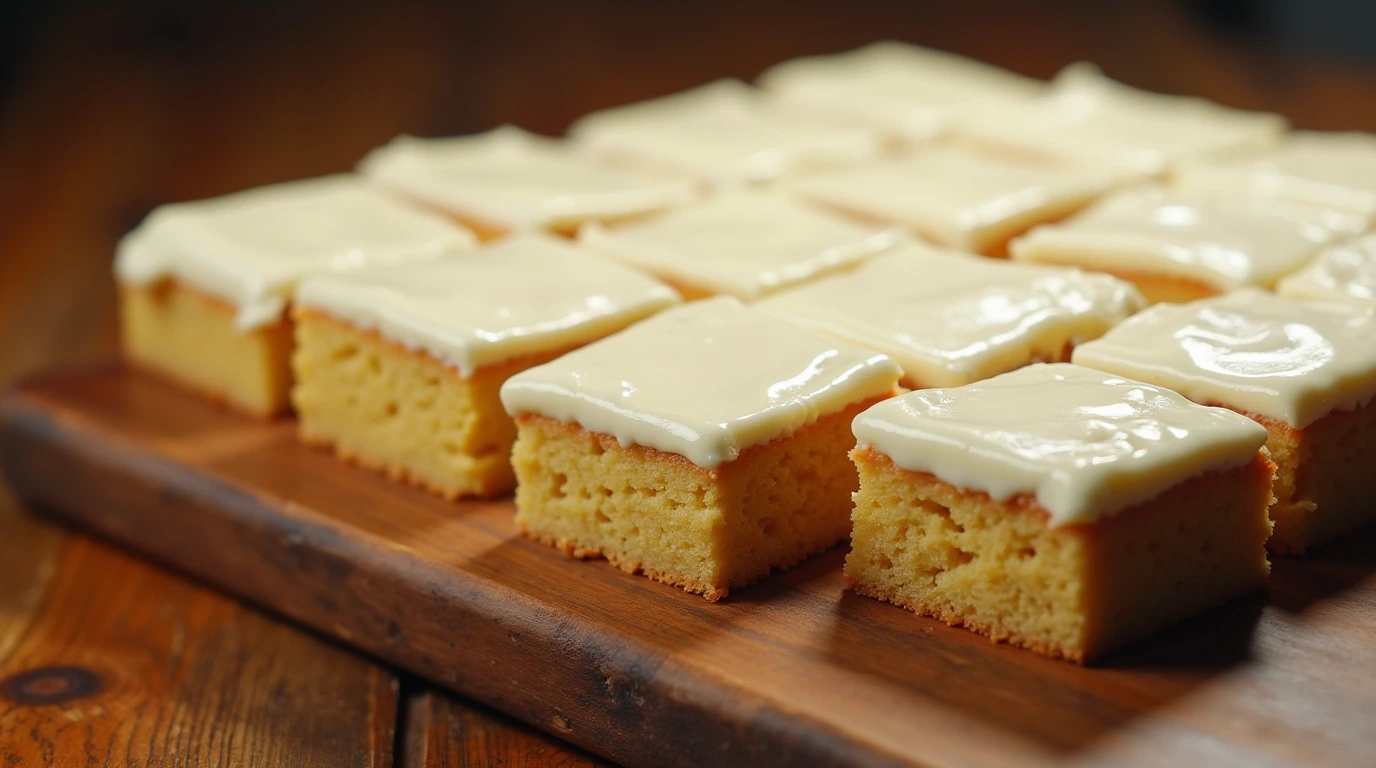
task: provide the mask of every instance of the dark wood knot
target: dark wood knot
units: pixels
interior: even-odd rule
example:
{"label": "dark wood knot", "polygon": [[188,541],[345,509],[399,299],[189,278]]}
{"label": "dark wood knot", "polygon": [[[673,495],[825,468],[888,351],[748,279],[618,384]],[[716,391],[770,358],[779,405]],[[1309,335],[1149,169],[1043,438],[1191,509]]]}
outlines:
{"label": "dark wood knot", "polygon": [[20,673],[0,682],[0,696],[22,705],[57,705],[94,694],[100,690],[102,682],[98,675],[84,668],[71,666],[55,666],[35,669]]}

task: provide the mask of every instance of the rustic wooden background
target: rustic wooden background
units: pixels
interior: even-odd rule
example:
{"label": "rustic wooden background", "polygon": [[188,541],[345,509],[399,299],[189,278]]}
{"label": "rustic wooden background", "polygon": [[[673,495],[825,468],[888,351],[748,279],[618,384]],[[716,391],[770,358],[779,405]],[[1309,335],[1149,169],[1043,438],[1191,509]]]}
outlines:
{"label": "rustic wooden background", "polygon": [[[1147,88],[1200,94],[1228,104],[1281,111],[1301,127],[1376,129],[1376,71],[1288,43],[1287,22],[1264,2],[1154,2],[1150,0],[926,3],[879,0],[765,2],[633,0],[366,4],[299,0],[234,4],[34,2],[0,3],[0,385],[37,368],[110,352],[116,344],[109,267],[114,241],[156,204],[349,168],[365,151],[398,133],[441,134],[479,130],[505,121],[554,134],[583,112],[728,76],[750,77],[784,57],[843,49],[887,37],[951,48],[1031,75],[1048,76],[1075,58],[1095,59],[1112,76]],[[99,541],[29,514],[0,486],[0,763],[18,765],[593,765],[593,759],[491,712],[444,694]]]}

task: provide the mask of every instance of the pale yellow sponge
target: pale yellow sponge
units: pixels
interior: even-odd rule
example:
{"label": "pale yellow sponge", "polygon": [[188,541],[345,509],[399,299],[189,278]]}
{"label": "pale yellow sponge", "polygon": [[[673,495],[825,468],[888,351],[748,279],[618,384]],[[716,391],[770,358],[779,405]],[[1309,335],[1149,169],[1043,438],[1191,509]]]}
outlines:
{"label": "pale yellow sponge", "polygon": [[223,301],[174,280],[166,280],[143,286],[121,285],[119,293],[123,352],[129,361],[250,414],[266,419],[288,410],[291,381],[290,360],[292,345],[292,324],[285,317],[267,325],[243,332],[236,327],[234,307]]}
{"label": "pale yellow sponge", "polygon": [[1269,571],[1264,544],[1271,530],[1266,515],[1273,465],[1260,456],[1246,466],[1196,477],[1137,507],[1090,524],[1049,527],[1046,513],[1025,497],[997,502],[984,493],[965,491],[928,474],[901,470],[882,454],[870,449],[855,452],[861,483],[853,512],[852,549],[845,566],[846,583],[855,591],[1039,653],[1080,663],[1264,584]]}
{"label": "pale yellow sponge", "polygon": [[472,246],[475,236],[443,217],[418,210],[381,193],[358,177],[344,174],[262,187],[215,198],[160,206],[119,242],[114,265],[121,301],[120,317],[125,357],[256,416],[271,417],[289,409],[292,324],[288,313],[297,283],[306,276],[354,270],[372,265],[425,261],[461,252]]}
{"label": "pale yellow sponge", "polygon": [[854,443],[849,423],[865,407],[893,395],[901,370],[887,356],[826,338],[748,307],[734,298],[718,297],[677,307],[610,337],[512,377],[502,389],[502,402],[519,424],[513,460],[518,479],[517,524],[524,533],[579,557],[601,555],[628,572],[638,572],[714,600],[844,540],[856,474],[846,455]]}
{"label": "pale yellow sponge", "polygon": [[634,271],[583,254],[566,242],[545,235],[514,236],[464,256],[424,263],[397,265],[346,275],[312,278],[300,287],[295,315],[297,348],[293,362],[297,382],[292,395],[303,440],[332,446],[338,455],[414,483],[448,498],[495,495],[511,490],[515,481],[509,460],[516,427],[501,405],[499,389],[510,376],[619,329],[678,301],[672,289]]}

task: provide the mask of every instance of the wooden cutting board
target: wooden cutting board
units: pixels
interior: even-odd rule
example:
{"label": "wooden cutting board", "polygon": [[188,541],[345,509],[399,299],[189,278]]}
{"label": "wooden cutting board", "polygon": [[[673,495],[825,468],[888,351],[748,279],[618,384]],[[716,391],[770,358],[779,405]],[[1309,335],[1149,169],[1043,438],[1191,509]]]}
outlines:
{"label": "wooden cutting board", "polygon": [[1376,532],[1367,531],[1301,559],[1277,559],[1270,593],[1242,599],[1086,669],[1051,661],[842,590],[839,549],[715,604],[596,562],[578,562],[515,534],[510,500],[453,504],[397,484],[295,442],[292,422],[258,423],[215,408],[169,385],[111,363],[29,379],[0,402],[0,460],[16,490],[34,503],[347,644],[491,705],[609,758],[636,765],[879,765],[982,766],[1099,764],[1150,765],[1371,765],[1376,752]]}

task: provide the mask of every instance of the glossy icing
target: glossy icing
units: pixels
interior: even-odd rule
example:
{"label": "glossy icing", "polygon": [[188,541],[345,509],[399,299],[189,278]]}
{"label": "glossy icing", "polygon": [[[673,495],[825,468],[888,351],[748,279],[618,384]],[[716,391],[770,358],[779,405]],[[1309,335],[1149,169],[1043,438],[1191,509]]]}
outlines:
{"label": "glossy icing", "polygon": [[170,277],[229,302],[237,308],[235,323],[240,330],[249,331],[278,321],[290,300],[297,281],[310,274],[348,271],[372,264],[427,260],[470,249],[476,241],[471,233],[439,216],[416,210],[382,194],[353,175],[338,175],[268,186],[211,199],[160,206],[118,244],[114,268],[119,280],[130,285],[147,285]]}
{"label": "glossy icing", "polygon": [[1186,165],[1177,171],[1174,182],[1178,188],[1218,195],[1254,194],[1329,211],[1327,225],[1339,231],[1359,233],[1369,229],[1376,220],[1376,136],[1363,133],[1330,133],[1301,131],[1289,134],[1284,142],[1264,152],[1227,162],[1197,163]]}
{"label": "glossy icing", "polygon": [[932,147],[903,158],[827,174],[820,174],[797,182],[797,193],[818,203],[873,220],[905,226],[938,244],[980,253],[1001,245],[1009,238],[1038,223],[1071,214],[1108,189],[1111,179],[1082,170],[1015,162],[954,147]]}
{"label": "glossy icing", "polygon": [[1354,302],[1376,307],[1376,234],[1363,237],[1327,247],[1305,268],[1280,280],[1276,291],[1281,295],[1294,298]]}
{"label": "glossy icing", "polygon": [[578,120],[569,130],[571,138],[598,156],[633,166],[686,174],[708,184],[765,182],[808,171],[845,166],[874,157],[880,152],[880,141],[865,131],[824,125],[803,120],[767,107],[753,88],[735,80],[721,80],[676,94],[597,112]]}
{"label": "glossy icing", "polygon": [[1019,495],[1031,495],[1048,513],[1051,527],[1092,522],[1148,501],[1196,475],[1242,466],[1253,459],[1268,437],[1264,427],[1227,409],[1199,406],[1168,389],[1127,380],[1069,364],[1037,364],[965,387],[914,391],[871,407],[857,417],[852,428],[861,445],[873,447],[903,469],[930,473],[947,483],[1004,501]]}
{"label": "glossy icing", "polygon": [[810,119],[865,128],[899,141],[922,142],[944,133],[953,114],[969,104],[1025,99],[1040,93],[1046,84],[957,54],[885,40],[842,54],[804,57],[787,61],[766,70],[757,81],[771,105]]}
{"label": "glossy icing", "polygon": [[674,290],[632,270],[589,256],[562,240],[537,234],[513,235],[469,254],[435,261],[384,266],[344,275],[320,275],[303,281],[298,292],[297,306],[318,310],[450,364],[466,377],[479,368],[517,358],[573,347],[601,337],[679,301]]}
{"label": "glossy icing", "polygon": [[1247,289],[1211,299],[1184,304],[1160,304],[1129,319],[1098,340],[1076,348],[1073,362],[1168,387],[1198,402],[1218,405],[1282,421],[1299,430],[1333,411],[1359,407],[1376,396],[1376,313],[1349,305],[1296,301],[1253,289]]}
{"label": "glossy icing", "polygon": [[373,151],[360,163],[359,172],[400,193],[447,212],[467,216],[510,229],[532,229],[648,214],[689,200],[696,195],[690,180],[666,179],[632,171],[605,167],[562,141],[532,134],[508,125],[482,134],[429,140],[404,135]]}
{"label": "glossy icing", "polygon": [[905,369],[904,384],[913,387],[960,386],[1037,361],[1060,359],[1066,347],[1095,338],[1145,304],[1132,285],[1112,277],[1071,269],[1018,264],[911,244],[878,257],[855,270],[762,300],[756,307],[836,337],[882,351],[896,360]]}
{"label": "glossy icing", "polygon": [[616,437],[622,445],[642,445],[682,456],[709,470],[737,458],[745,449],[780,438],[852,404],[892,393],[901,372],[887,356],[846,343],[832,341],[792,324],[754,310],[727,296],[690,303],[660,314],[619,333],[514,376],[502,388],[501,397],[509,414],[538,414]]}
{"label": "glossy icing", "polygon": [[1152,187],[1113,194],[1062,223],[1038,227],[1010,243],[1010,255],[1019,260],[1065,264],[1104,271],[1165,276],[1200,282],[1225,290],[1247,285],[1273,286],[1279,278],[1304,266],[1335,233],[1285,207],[1278,207],[1264,200],[1228,201],[1179,193]]}
{"label": "glossy icing", "polygon": [[1113,81],[1083,61],[1066,68],[1053,80],[1046,97],[1020,102],[978,106],[961,115],[952,128],[953,132],[985,146],[1076,164],[1088,164],[1102,171],[1112,170],[1125,177],[1157,176],[1185,161],[1235,154],[1265,148],[1279,141],[1288,123],[1278,115],[1233,110],[1199,98],[1151,93]]}
{"label": "glossy icing", "polygon": [[654,219],[611,228],[590,225],[581,229],[579,238],[590,250],[647,271],[674,284],[750,300],[851,265],[896,246],[900,234],[880,227],[858,224],[787,197],[760,192],[740,191],[725,193],[698,204],[678,208]]}

